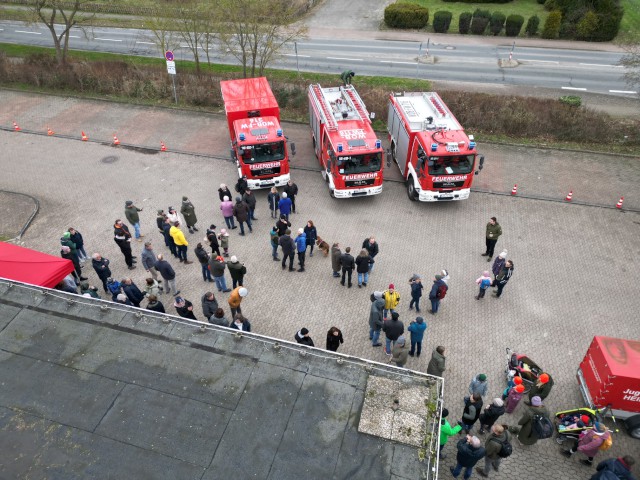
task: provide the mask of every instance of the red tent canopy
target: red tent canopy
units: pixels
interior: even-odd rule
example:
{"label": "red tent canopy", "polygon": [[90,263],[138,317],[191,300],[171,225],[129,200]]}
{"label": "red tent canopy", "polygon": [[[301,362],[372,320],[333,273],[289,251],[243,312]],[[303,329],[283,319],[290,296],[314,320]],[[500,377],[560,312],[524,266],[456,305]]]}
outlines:
{"label": "red tent canopy", "polygon": [[0,242],[0,277],[40,286],[51,288],[55,287],[63,278],[74,270],[73,263],[69,260],[47,254],[37,251],[4,242]]}

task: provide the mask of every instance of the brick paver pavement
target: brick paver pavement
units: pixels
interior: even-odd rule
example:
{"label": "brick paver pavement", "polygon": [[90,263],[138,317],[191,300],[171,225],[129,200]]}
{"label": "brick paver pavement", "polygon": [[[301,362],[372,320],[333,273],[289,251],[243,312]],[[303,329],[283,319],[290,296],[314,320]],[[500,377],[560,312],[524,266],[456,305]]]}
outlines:
{"label": "brick paver pavement", "polygon": [[[382,248],[367,289],[341,287],[331,275],[330,260],[318,254],[308,259],[306,273],[283,272],[270,256],[266,192],[258,192],[259,207],[253,233],[243,238],[232,232],[230,248],[247,266],[246,286],[250,292],[242,308],[257,332],[289,340],[304,325],[320,347],[330,325],[341,327],[346,341],[340,352],[381,361],[383,352],[368,345],[369,294],[394,282],[402,295],[399,311],[406,324],[415,314],[408,310],[409,293],[408,280],[413,272],[422,274],[428,288],[431,276],[446,267],[451,273],[450,291],[437,318],[425,314],[428,325],[422,358],[410,360],[408,367],[425,372],[431,349],[440,344],[447,346],[446,404],[454,421],[461,415],[462,400],[472,375],[483,372],[489,376],[491,398],[504,389],[505,346],[525,352],[553,374],[556,384],[547,404],[553,412],[583,404],[575,380],[575,370],[594,334],[631,338],[640,338],[635,312],[640,308],[640,299],[635,293],[640,280],[638,228],[640,217],[635,213],[476,193],[467,202],[438,204],[410,204],[400,183],[387,183],[382,196],[341,201],[330,198],[318,172],[299,169],[292,174],[300,188],[299,213],[292,218],[294,228],[302,227],[307,219],[313,219],[322,238],[358,250],[364,238],[374,233]],[[155,209],[179,204],[182,195],[188,195],[196,206],[201,233],[188,235],[191,260],[195,260],[193,248],[210,222],[223,226],[216,190],[220,182],[234,184],[235,169],[226,161],[178,153],[148,154],[98,144],[0,131],[2,188],[37,195],[42,209],[23,239],[25,246],[58,255],[60,233],[72,224],[84,235],[88,252],[100,251],[111,260],[115,277],[131,276],[140,286],[146,277],[142,268],[129,272],[112,237],[112,220],[123,215],[124,200],[130,199],[145,207],[141,217],[145,238],[154,241],[156,251],[167,253],[155,224]],[[169,147],[202,149],[208,142],[211,153],[223,155],[228,141],[220,117],[120,106],[115,110],[109,106],[85,122],[92,138],[110,139],[115,121],[145,125],[136,141],[149,146],[164,138]],[[574,460],[559,456],[557,444],[551,439],[533,447],[515,446],[514,456],[504,462],[498,478],[540,478],[585,479],[592,473]],[[497,216],[504,230],[496,251],[506,248],[515,264],[514,276],[499,300],[489,296],[482,301],[475,301],[475,280],[488,265],[480,255],[484,246],[484,226],[491,215]],[[89,111],[97,104],[84,101],[85,109],[75,109],[78,101],[43,97],[40,105],[28,95],[0,92],[5,105],[0,117],[3,126],[10,117],[37,118],[44,127],[50,113],[56,118],[56,132],[80,133],[64,110]],[[493,147],[497,152],[479,179],[484,183],[511,186],[505,172],[511,172],[540,189],[561,189],[547,181],[534,182],[531,164],[557,163],[565,153],[526,151],[527,166],[511,158],[518,149]],[[196,315],[202,319],[199,296],[213,285],[202,283],[199,264],[188,265],[174,264],[180,289],[195,305]],[[288,126],[289,136],[298,143],[298,163],[313,166],[305,126]],[[623,161],[626,174],[615,173],[609,196],[632,184],[637,192],[637,166]],[[636,453],[638,444],[621,430],[609,455]],[[160,116],[166,131],[153,133],[147,124]],[[443,479],[454,456],[450,455],[441,468]],[[603,157],[598,155],[589,166],[596,171]],[[12,99],[24,107],[15,111]],[[517,422],[517,412],[506,421]],[[98,282],[88,266],[90,280]],[[101,161],[115,155],[115,162]],[[226,295],[217,296],[224,306]]]}

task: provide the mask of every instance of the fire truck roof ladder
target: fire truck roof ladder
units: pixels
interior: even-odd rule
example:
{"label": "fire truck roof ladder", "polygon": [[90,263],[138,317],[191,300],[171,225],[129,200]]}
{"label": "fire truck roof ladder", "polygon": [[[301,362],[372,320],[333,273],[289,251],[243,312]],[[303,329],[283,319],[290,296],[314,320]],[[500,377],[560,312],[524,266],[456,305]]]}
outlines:
{"label": "fire truck roof ladder", "polygon": [[321,88],[319,84],[314,84],[312,88],[316,102],[323,120],[326,125],[327,130],[332,131],[336,131],[338,127],[334,117],[331,111],[327,105],[327,101]]}
{"label": "fire truck roof ladder", "polygon": [[369,115],[367,111],[361,98],[353,86],[349,85],[350,86],[340,87],[347,95],[346,99],[347,98],[352,106],[358,113],[360,115],[361,119],[365,121],[369,119]]}
{"label": "fire truck roof ladder", "polygon": [[432,93],[425,92],[423,94],[426,100],[432,104],[435,110],[440,116],[442,118],[447,118],[448,114],[446,108],[438,98]]}

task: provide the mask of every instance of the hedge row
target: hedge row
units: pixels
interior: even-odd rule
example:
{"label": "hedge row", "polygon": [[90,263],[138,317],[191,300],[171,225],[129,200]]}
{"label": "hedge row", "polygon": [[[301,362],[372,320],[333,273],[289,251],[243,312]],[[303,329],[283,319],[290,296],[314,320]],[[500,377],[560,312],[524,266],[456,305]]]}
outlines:
{"label": "hedge row", "polygon": [[391,28],[420,29],[424,28],[427,26],[429,18],[429,13],[428,9],[415,4],[405,3],[394,3],[386,7],[384,13],[384,20],[386,25]]}

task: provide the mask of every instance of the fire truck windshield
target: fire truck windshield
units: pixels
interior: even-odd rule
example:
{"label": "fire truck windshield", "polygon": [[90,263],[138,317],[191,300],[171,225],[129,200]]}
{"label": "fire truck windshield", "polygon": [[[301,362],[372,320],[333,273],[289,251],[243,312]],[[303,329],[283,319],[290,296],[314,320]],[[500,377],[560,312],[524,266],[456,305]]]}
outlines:
{"label": "fire truck windshield", "polygon": [[467,174],[472,171],[474,163],[474,155],[456,155],[453,156],[429,157],[428,164],[428,175]]}
{"label": "fire truck windshield", "polygon": [[342,156],[338,157],[338,163],[340,174],[355,174],[360,173],[375,172],[381,170],[382,160],[382,156],[380,152],[377,152],[360,155],[356,155]]}
{"label": "fire truck windshield", "polygon": [[254,145],[244,145],[239,148],[239,153],[242,159],[245,164],[254,164],[261,163],[284,160],[285,156],[285,148],[284,141],[280,141]]}

